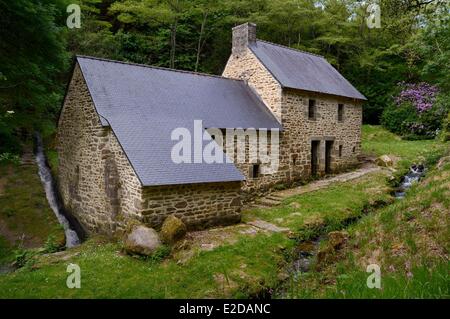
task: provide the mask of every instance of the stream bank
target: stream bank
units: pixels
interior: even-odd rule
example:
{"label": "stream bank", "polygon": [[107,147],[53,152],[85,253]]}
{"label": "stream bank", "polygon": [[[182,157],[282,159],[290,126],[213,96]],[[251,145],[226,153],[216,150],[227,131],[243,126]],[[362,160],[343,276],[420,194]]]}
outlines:
{"label": "stream bank", "polygon": [[79,245],[84,237],[84,234],[81,227],[74,217],[70,215],[64,210],[57,188],[46,159],[41,135],[37,132],[35,135],[36,148],[36,153],[35,155],[38,168],[38,173],[45,191],[46,197],[51,208],[55,214],[59,222],[64,229],[66,240],[66,248],[70,248]]}
{"label": "stream bank", "polygon": [[409,169],[408,173],[404,175],[398,180],[394,189],[391,193],[393,200],[385,201],[378,201],[364,207],[358,215],[346,219],[335,229],[329,229],[325,226],[321,227],[315,231],[316,235],[306,240],[298,239],[295,247],[288,258],[288,265],[284,270],[284,275],[278,287],[274,289],[269,289],[261,294],[266,298],[285,298],[289,290],[289,286],[296,282],[302,275],[312,271],[320,271],[321,264],[340,249],[348,239],[348,234],[345,230],[350,226],[356,223],[363,217],[377,210],[395,203],[395,199],[403,199],[413,184],[419,182],[424,176],[427,170],[423,164],[413,164]]}

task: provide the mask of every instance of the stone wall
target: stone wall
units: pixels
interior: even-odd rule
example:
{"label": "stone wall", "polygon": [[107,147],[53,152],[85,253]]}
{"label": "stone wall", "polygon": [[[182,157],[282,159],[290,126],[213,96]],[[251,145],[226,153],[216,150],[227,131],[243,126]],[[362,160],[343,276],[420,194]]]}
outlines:
{"label": "stone wall", "polygon": [[59,121],[58,132],[58,152],[59,156],[58,183],[65,208],[79,220],[88,233],[100,233],[115,235],[121,232],[129,219],[136,219],[144,222],[153,227],[158,227],[167,215],[174,213],[184,221],[191,229],[209,225],[226,224],[240,220],[240,183],[224,183],[180,185],[174,186],[143,187],[128,160],[111,128],[102,126],[79,67],[76,65]]}
{"label": "stone wall", "polygon": [[[361,150],[361,140],[362,108],[359,102],[349,99],[321,94],[283,88],[253,53],[248,47],[247,50],[239,50],[231,55],[224,71],[223,76],[247,81],[283,125],[283,131],[280,135],[280,147],[279,170],[275,174],[265,175],[252,179],[249,175],[250,164],[235,164],[248,179],[242,188],[252,194],[260,188],[263,192],[277,184],[288,184],[308,178],[311,174],[311,141],[315,140],[319,141],[319,175],[325,174],[325,149],[326,141],[333,141],[333,146],[331,154],[331,169],[333,173],[357,164],[357,158]],[[308,100],[313,98],[316,102],[316,116],[312,121],[308,117]],[[338,121],[338,104],[344,104],[344,114],[343,121]]]}
{"label": "stone wall", "polygon": [[[331,171],[335,172],[345,169],[358,163],[357,158],[361,151],[362,106],[357,103],[348,99],[294,90],[284,90],[282,106],[282,123],[285,130],[282,143],[283,147],[281,162],[288,163],[291,179],[295,180],[310,175],[311,163],[311,141],[315,140],[320,142],[319,163],[319,175],[325,173],[325,141],[333,141],[333,146],[331,154]],[[309,99],[315,100],[316,106],[316,115],[314,119],[309,119],[308,112]],[[343,104],[344,109],[342,121],[338,121],[338,104]],[[341,145],[341,154],[338,153]]]}
{"label": "stone wall", "polygon": [[110,127],[103,127],[94,106],[78,64],[74,70],[73,76],[69,87],[59,121],[58,134],[58,153],[59,157],[58,182],[64,205],[81,223],[89,233],[98,232],[109,234],[113,234],[119,221],[128,218],[140,218],[135,206],[141,200],[141,189],[139,180],[130,165]]}
{"label": "stone wall", "polygon": [[232,54],[229,59],[223,73],[224,77],[243,80],[247,82],[261,98],[269,108],[277,119],[281,122],[281,113],[282,91],[281,86],[260,62],[248,47],[247,49],[239,54]]}
{"label": "stone wall", "polygon": [[239,222],[241,217],[241,182],[227,182],[223,183],[194,184],[163,186],[145,187],[143,191],[143,200],[141,208],[141,212],[144,222],[155,227],[159,227],[168,215],[174,214],[185,222],[189,229],[201,229],[216,225],[226,225]]}

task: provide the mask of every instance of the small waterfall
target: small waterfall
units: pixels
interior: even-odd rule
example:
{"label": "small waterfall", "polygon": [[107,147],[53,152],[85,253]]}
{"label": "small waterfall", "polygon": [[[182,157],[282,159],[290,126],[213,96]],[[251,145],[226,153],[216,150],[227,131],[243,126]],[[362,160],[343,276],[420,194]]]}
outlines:
{"label": "small waterfall", "polygon": [[403,177],[400,185],[396,191],[395,192],[395,197],[398,198],[404,198],[406,192],[413,184],[414,183],[419,181],[421,177],[425,174],[425,169],[424,165],[420,164],[421,165],[415,165],[415,164],[410,167],[408,174]]}
{"label": "small waterfall", "polygon": [[40,135],[36,132],[36,142],[37,146],[36,153],[36,161],[38,166],[39,174],[40,178],[45,190],[46,197],[51,208],[54,212],[58,220],[63,227],[65,232],[66,240],[66,247],[68,248],[76,246],[80,244],[80,239],[77,233],[72,229],[70,224],[67,218],[63,215],[60,203],[56,194],[56,189],[50,169],[47,164],[44,152],[42,139]]}

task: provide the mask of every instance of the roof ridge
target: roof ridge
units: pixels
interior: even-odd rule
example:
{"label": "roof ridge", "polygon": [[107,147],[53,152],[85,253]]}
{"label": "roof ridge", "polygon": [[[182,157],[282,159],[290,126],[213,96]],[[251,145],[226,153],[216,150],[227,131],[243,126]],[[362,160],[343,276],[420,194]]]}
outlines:
{"label": "roof ridge", "polygon": [[212,77],[216,78],[229,80],[241,82],[245,82],[244,80],[238,79],[230,78],[218,75],[203,73],[192,71],[175,69],[164,67],[150,65],[132,62],[115,60],[105,58],[93,57],[94,56],[79,55],[77,53],[76,58],[83,58],[102,61],[114,63],[144,67],[148,68],[161,70],[165,71],[169,71],[182,73],[195,75],[208,77]]}
{"label": "roof ridge", "polygon": [[317,54],[309,52],[294,48],[279,44],[264,40],[258,39],[256,40],[259,41],[273,45],[283,48],[295,51],[302,53],[311,55],[319,57],[324,58],[324,56]]}

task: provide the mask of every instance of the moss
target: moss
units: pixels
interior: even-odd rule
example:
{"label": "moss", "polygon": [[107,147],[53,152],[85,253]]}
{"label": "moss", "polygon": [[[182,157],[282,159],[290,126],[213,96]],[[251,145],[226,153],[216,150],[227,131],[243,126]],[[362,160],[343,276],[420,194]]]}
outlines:
{"label": "moss", "polygon": [[[45,244],[49,236],[53,236],[58,243],[64,236],[64,231],[62,227],[59,223],[54,213],[49,206],[47,201],[46,196],[37,172],[37,168],[33,166],[24,166],[2,165],[0,168],[0,174],[3,180],[3,193],[0,197],[0,220],[7,230],[7,235],[3,234],[5,238],[13,247],[20,244],[27,248],[40,247]],[[21,241],[22,234],[26,234],[25,241]]]}
{"label": "moss", "polygon": [[163,224],[161,229],[160,234],[162,241],[167,244],[172,244],[179,240],[183,238],[186,234],[187,229],[185,224],[178,218],[173,215],[169,215],[166,219]]}

